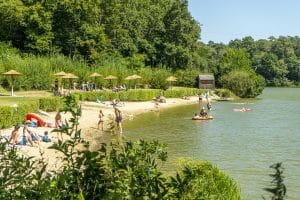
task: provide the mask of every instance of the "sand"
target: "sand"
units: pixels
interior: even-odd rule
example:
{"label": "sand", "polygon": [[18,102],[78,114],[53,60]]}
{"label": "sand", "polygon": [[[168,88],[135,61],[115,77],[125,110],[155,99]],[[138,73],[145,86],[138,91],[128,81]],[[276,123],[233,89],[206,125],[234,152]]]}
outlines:
{"label": "sand", "polygon": [[[94,134],[103,134],[103,131],[97,128],[99,110],[101,109],[104,114],[104,129],[108,128],[108,124],[114,119],[114,111],[111,102],[98,103],[94,102],[81,102],[82,111],[82,115],[79,120],[79,127],[82,131],[82,137],[88,140],[90,136]],[[123,123],[126,123],[127,120],[137,117],[142,113],[156,111],[163,109],[179,106],[191,104],[195,104],[199,103],[197,96],[192,96],[187,99],[171,98],[166,99],[166,103],[162,103],[156,104],[152,101],[142,102],[124,102],[118,107],[122,112],[124,120]],[[51,142],[47,143],[43,142],[39,142],[38,147],[32,147],[28,145],[24,146],[20,146],[20,153],[26,156],[33,156],[37,159],[41,158],[40,152],[43,152],[43,159],[48,162],[48,169],[56,169],[60,167],[62,162],[60,158],[61,154],[52,149],[48,149],[49,146],[58,141],[57,133],[51,132],[54,128],[42,127],[31,127],[32,130],[40,135],[43,135],[44,131],[48,131]],[[54,124],[54,120],[56,113],[48,113],[47,116],[40,113],[38,114],[46,121]],[[0,130],[0,135],[3,136],[9,137],[13,128]],[[68,119],[70,115],[62,113],[63,120]],[[21,127],[18,134],[22,135],[22,129]],[[64,136],[64,140],[68,138]]]}

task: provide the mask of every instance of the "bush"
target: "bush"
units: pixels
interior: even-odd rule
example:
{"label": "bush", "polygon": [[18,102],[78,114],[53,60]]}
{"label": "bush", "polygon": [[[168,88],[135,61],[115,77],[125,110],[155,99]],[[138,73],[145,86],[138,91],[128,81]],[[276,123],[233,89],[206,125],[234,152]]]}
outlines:
{"label": "bush", "polygon": [[29,102],[19,104],[17,107],[1,106],[0,107],[0,128],[7,128],[13,126],[13,125],[23,123],[26,117],[26,114],[30,112],[37,112],[39,109],[39,105],[38,101],[27,101]]}
{"label": "bush", "polygon": [[214,91],[217,96],[224,98],[228,98],[234,96],[230,90],[226,89],[215,89]]}
{"label": "bush", "polygon": [[164,91],[164,96],[168,98],[180,98],[184,96],[192,96],[200,94],[205,93],[205,90],[204,89],[190,88],[183,88],[181,89],[172,89]]}
{"label": "bush", "polygon": [[175,75],[177,78],[177,80],[176,85],[186,87],[198,87],[198,77],[200,73],[200,71],[193,69],[189,70],[180,70],[176,71]]}
{"label": "bush", "polygon": [[170,74],[167,70],[163,69],[157,69],[152,72],[152,77],[149,83],[151,87],[151,88],[156,89],[161,89],[166,90],[168,88],[169,84],[166,80],[166,79]]}
{"label": "bush", "polygon": [[230,90],[236,95],[242,98],[252,98],[257,96],[261,94],[263,90],[265,85],[264,80],[261,76],[255,74],[255,72],[243,71],[233,71],[221,77],[221,83],[224,88],[228,88]]}
{"label": "bush", "polygon": [[220,199],[241,200],[240,190],[235,181],[215,167],[206,161],[183,160],[181,166],[181,171],[177,174],[176,178],[171,177],[171,185],[175,188],[174,195],[179,199]]}
{"label": "bush", "polygon": [[57,111],[63,108],[64,102],[63,103],[63,98],[59,97],[51,97],[49,98],[40,98],[39,101],[39,109],[46,111]]}

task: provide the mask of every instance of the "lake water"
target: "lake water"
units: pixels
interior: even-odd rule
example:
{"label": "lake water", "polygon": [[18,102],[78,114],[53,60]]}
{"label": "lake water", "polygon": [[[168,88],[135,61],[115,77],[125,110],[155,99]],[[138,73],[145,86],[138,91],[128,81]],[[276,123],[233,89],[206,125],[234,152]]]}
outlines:
{"label": "lake water", "polygon": [[[141,115],[131,121],[124,121],[124,133],[127,139],[134,140],[140,139],[151,140],[155,139],[168,145],[168,153],[169,157],[167,167],[171,169],[175,169],[175,164],[180,157],[189,157],[197,159],[207,160],[225,172],[237,181],[241,188],[243,199],[261,199],[262,195],[266,196],[267,194],[262,188],[269,187],[271,178],[267,175],[274,172],[269,166],[277,162],[283,162],[285,181],[287,188],[288,199],[300,199],[300,88],[267,88],[257,100],[243,100],[235,102],[213,102],[213,109],[210,114],[216,118],[210,121],[193,121],[191,118],[195,112],[199,112],[200,105],[192,105],[179,107],[166,110],[155,113],[149,113]],[[233,108],[241,108],[246,107],[253,109],[251,112],[233,112]]]}

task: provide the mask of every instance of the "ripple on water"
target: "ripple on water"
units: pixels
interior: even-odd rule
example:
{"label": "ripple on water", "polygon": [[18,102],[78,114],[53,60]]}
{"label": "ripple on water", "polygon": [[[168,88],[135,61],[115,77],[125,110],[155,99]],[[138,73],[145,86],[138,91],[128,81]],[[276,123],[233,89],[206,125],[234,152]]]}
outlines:
{"label": "ripple on water", "polygon": [[[217,102],[213,103],[213,110],[210,114],[214,116],[214,120],[202,122],[190,120],[194,113],[199,111],[199,105],[191,105],[173,109],[169,109],[159,113],[149,113],[141,116],[132,121],[124,123],[125,135],[130,139],[134,140],[140,138],[149,140],[156,139],[167,144],[168,148],[169,162],[166,166],[168,168],[174,168],[177,159],[184,156],[208,160],[218,167],[223,170],[236,180],[240,186],[242,191],[243,199],[261,199],[261,196],[267,194],[261,189],[269,186],[271,180],[270,173],[274,172],[268,167],[277,162],[283,162],[285,180],[288,190],[289,199],[300,199],[300,131],[300,88],[285,89],[277,88],[267,88],[259,100],[249,100],[244,104],[234,104],[230,102]],[[233,108],[240,108],[247,107],[252,108],[252,112],[233,112]]]}

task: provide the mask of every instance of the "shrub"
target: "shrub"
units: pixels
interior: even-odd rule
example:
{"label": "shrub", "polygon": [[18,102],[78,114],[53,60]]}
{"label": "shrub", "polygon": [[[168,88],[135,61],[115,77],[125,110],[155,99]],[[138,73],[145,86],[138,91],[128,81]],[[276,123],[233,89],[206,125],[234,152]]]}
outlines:
{"label": "shrub", "polygon": [[169,84],[166,80],[166,79],[170,74],[167,70],[163,69],[157,69],[152,72],[152,77],[149,83],[151,87],[151,88],[156,89],[161,89],[166,90],[168,88]]}
{"label": "shrub", "polygon": [[46,111],[57,111],[63,108],[64,103],[62,98],[60,97],[49,97],[51,98],[47,97],[49,98],[40,98],[39,101],[39,109]]}
{"label": "shrub", "polygon": [[175,75],[177,78],[177,80],[176,85],[186,87],[197,87],[198,85],[198,77],[200,73],[200,71],[193,69],[189,70],[180,70],[176,71]]}
{"label": "shrub", "polygon": [[205,90],[204,89],[190,88],[183,88],[181,89],[173,89],[164,91],[164,96],[168,98],[180,98],[184,96],[192,96],[200,94],[205,92]]}
{"label": "shrub", "polygon": [[252,98],[257,96],[261,94],[264,88],[264,79],[260,76],[255,74],[255,72],[241,71],[233,71],[221,77],[221,83],[224,88],[227,88],[233,92],[233,93],[242,98]]}
{"label": "shrub", "polygon": [[214,91],[216,95],[220,96],[218,97],[228,98],[233,96],[232,92],[228,89],[215,89]]}
{"label": "shrub", "polygon": [[27,113],[32,112],[37,112],[39,109],[39,102],[37,101],[29,101],[25,103],[21,103],[16,107],[4,106],[0,106],[0,128],[5,128],[13,126],[13,125],[23,123],[25,119]]}
{"label": "shrub", "polygon": [[183,160],[181,166],[181,170],[176,177],[172,177],[170,184],[175,189],[173,194],[179,199],[222,199],[241,200],[240,190],[234,180],[224,173],[217,168],[213,166],[209,163],[205,161]]}

